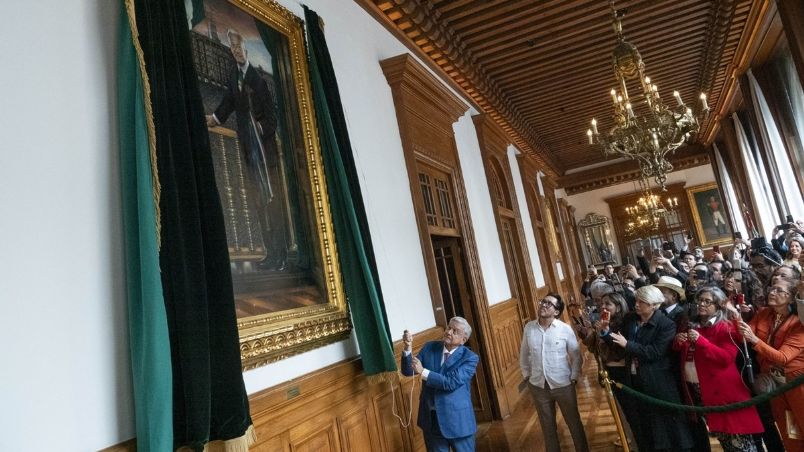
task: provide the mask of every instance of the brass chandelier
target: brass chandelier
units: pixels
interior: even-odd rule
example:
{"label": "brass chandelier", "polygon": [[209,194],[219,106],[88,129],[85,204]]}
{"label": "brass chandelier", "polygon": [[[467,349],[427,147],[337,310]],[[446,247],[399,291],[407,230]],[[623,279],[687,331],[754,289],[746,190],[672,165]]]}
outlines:
{"label": "brass chandelier", "polygon": [[658,195],[654,194],[651,190],[648,183],[644,181],[640,181],[642,195],[633,206],[626,207],[625,210],[628,216],[626,222],[625,231],[627,235],[645,238],[655,234],[659,229],[662,221],[667,222],[668,217],[674,215],[678,207],[678,197],[668,197],[665,204]]}
{"label": "brass chandelier", "polygon": [[[621,20],[625,11],[615,9],[613,0],[610,3],[613,15],[613,25],[617,38],[617,44],[613,52],[614,72],[619,85],[619,92],[615,89],[611,89],[610,93],[614,110],[614,127],[604,134],[599,133],[597,119],[592,119],[591,128],[586,131],[590,145],[601,145],[605,156],[618,156],[633,160],[637,160],[640,166],[642,179],[648,180],[652,177],[664,191],[668,173],[673,171],[673,166],[667,159],[667,154],[672,153],[700,129],[700,124],[708,115],[709,109],[705,94],[701,92],[699,108],[696,113],[684,103],[678,91],[672,91],[677,105],[669,108],[662,101],[657,87],[645,73],[645,67],[637,47],[623,39]],[[626,80],[638,78],[643,92],[635,97],[629,97]]]}

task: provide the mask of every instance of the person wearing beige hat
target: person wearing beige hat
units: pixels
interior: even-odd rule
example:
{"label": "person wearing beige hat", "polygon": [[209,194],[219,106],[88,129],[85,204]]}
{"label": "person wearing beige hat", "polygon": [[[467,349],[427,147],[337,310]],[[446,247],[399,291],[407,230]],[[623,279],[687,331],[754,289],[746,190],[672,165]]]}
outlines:
{"label": "person wearing beige hat", "polygon": [[681,283],[678,279],[668,276],[661,276],[658,282],[653,285],[662,292],[664,299],[661,309],[664,314],[678,325],[680,321],[688,321],[690,316],[686,305],[680,303],[685,300],[685,291]]}

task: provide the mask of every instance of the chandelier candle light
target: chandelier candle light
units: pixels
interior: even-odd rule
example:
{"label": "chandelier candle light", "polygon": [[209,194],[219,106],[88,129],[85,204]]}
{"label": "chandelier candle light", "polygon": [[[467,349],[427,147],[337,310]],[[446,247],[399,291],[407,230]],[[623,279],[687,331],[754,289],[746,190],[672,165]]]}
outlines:
{"label": "chandelier candle light", "polygon": [[[613,14],[613,27],[618,39],[613,54],[615,76],[619,83],[619,93],[616,88],[610,91],[614,112],[613,118],[614,126],[606,133],[599,133],[597,119],[592,119],[591,128],[586,131],[590,145],[601,145],[605,156],[615,155],[638,161],[643,179],[654,178],[657,184],[664,190],[667,176],[674,168],[667,159],[667,154],[673,152],[698,132],[701,122],[707,118],[709,111],[706,95],[701,92],[699,107],[696,113],[685,104],[679,91],[672,91],[677,105],[670,108],[663,103],[657,87],[645,73],[645,67],[637,47],[623,39],[621,20],[625,12],[616,10],[612,0],[610,4]],[[638,78],[642,92],[640,96],[629,97],[626,80]],[[639,106],[645,106],[644,111],[640,108],[640,116],[634,111]]]}

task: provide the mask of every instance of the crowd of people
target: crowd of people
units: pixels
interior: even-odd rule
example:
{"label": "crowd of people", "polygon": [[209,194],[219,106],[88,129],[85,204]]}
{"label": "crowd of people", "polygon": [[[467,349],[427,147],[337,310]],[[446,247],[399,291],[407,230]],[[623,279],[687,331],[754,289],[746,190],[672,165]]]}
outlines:
{"label": "crowd of people", "polygon": [[[804,282],[801,269],[804,264],[804,222],[791,223],[777,227],[770,242],[761,237],[748,241],[737,238],[728,251],[715,247],[707,254],[700,248],[690,249],[691,237],[679,251],[672,243],[665,243],[658,252],[647,250],[637,260],[639,265],[605,266],[601,274],[592,266],[581,291],[588,299],[584,310],[571,302],[567,322],[561,320],[565,305],[560,295],[551,292],[538,303],[538,318],[525,324],[520,350],[520,368],[537,412],[546,452],[561,452],[556,419],[558,406],[572,437],[574,450],[582,452],[590,450],[577,402],[576,384],[583,364],[582,342],[611,379],[642,393],[642,397],[615,386],[614,397],[630,442],[638,451],[710,451],[710,437],[716,437],[725,452],[804,451],[804,384],[781,393],[776,388],[804,374]],[[470,386],[480,358],[465,345],[473,330],[465,318],[451,318],[442,340],[427,342],[414,356],[410,332],[403,332],[402,374],[421,376],[422,382],[417,420],[429,451],[474,451],[476,427]],[[709,407],[731,405],[730,410],[695,413],[673,409],[670,404]],[[755,404],[754,396],[774,391],[769,402]],[[664,402],[645,401],[645,395]]]}
{"label": "crowd of people", "polygon": [[[804,261],[804,223],[799,221],[777,226],[770,241],[760,236],[748,241],[738,237],[730,247],[715,247],[708,253],[699,247],[693,248],[689,235],[681,249],[666,241],[659,250],[645,250],[637,257],[637,265],[625,264],[618,269],[608,263],[600,274],[591,266],[581,292],[587,297],[585,309],[571,311],[575,332],[612,379],[647,395],[672,403],[712,406],[742,403],[804,374],[804,282],[801,278]],[[711,435],[717,438],[725,451],[804,451],[804,385],[772,397],[769,403],[749,404],[727,412],[713,412],[697,415],[649,404],[624,391],[615,389],[615,398],[638,451],[709,451]]]}

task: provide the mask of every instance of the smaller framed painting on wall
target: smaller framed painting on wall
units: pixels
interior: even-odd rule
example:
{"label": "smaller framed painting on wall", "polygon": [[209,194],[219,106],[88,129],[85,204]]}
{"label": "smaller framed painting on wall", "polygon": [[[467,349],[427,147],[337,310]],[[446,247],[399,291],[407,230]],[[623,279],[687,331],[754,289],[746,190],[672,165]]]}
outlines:
{"label": "smaller framed painting on wall", "polygon": [[707,184],[686,188],[695,229],[700,240],[700,245],[704,247],[729,243],[732,239],[732,229],[717,184],[713,182]]}

